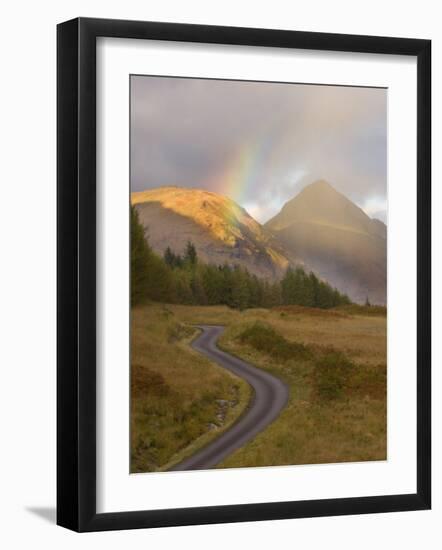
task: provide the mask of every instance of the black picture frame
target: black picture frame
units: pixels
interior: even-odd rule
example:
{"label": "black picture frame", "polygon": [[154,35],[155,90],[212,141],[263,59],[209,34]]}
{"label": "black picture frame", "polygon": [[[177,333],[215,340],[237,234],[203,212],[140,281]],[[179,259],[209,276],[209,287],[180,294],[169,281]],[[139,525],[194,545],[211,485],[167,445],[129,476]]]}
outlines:
{"label": "black picture frame", "polygon": [[[419,510],[429,509],[431,505],[431,330],[430,294],[431,282],[430,235],[431,217],[431,40],[332,34],[261,29],[82,18],[58,24],[57,33],[57,165],[58,197],[57,292],[57,524],[79,532],[293,518]],[[317,50],[415,56],[417,60],[417,318],[417,492],[413,494],[235,505],[109,513],[96,513],[96,240],[96,37],[108,37]]]}

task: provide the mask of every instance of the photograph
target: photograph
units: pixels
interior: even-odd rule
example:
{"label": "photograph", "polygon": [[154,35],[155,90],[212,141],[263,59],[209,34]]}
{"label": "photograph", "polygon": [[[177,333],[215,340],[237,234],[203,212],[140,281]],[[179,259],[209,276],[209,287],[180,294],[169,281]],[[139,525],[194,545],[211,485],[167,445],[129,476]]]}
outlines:
{"label": "photograph", "polygon": [[130,451],[130,473],[305,465],[388,460],[387,453],[387,88],[302,83],[212,79],[130,74]]}

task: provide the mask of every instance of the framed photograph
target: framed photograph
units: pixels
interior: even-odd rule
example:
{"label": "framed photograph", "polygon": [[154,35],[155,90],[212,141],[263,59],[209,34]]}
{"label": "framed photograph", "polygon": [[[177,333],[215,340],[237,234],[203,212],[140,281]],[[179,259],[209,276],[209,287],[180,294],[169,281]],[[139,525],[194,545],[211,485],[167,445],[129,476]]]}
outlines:
{"label": "framed photograph", "polygon": [[58,424],[57,523],[77,532],[430,509],[431,504],[430,235],[431,44],[429,40],[81,18],[58,25],[58,369],[57,402]]}

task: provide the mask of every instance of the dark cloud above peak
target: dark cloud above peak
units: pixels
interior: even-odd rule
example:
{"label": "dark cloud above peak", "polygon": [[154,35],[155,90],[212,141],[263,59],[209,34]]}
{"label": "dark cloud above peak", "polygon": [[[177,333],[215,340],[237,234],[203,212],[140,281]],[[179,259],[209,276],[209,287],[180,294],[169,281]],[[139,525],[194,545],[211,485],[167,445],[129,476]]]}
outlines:
{"label": "dark cloud above peak", "polygon": [[203,188],[231,195],[262,223],[278,212],[282,205],[307,184],[318,179],[325,179],[372,215],[383,218],[386,208],[387,146],[387,91],[382,89],[178,78],[133,76],[131,80],[131,188],[135,191],[166,185]]}

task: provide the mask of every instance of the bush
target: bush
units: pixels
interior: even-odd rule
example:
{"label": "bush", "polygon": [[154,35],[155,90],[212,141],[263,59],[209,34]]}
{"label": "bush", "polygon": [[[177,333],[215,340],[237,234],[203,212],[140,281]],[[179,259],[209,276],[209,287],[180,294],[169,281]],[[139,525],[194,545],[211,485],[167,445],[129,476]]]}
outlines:
{"label": "bush", "polygon": [[150,395],[163,396],[169,393],[170,389],[162,375],[144,366],[137,364],[131,364],[131,392],[132,398],[138,396],[145,396]]}
{"label": "bush", "polygon": [[313,386],[316,397],[322,400],[333,400],[341,398],[348,384],[350,377],[355,366],[345,355],[337,351],[332,351],[315,362],[313,373]]}
{"label": "bush", "polygon": [[190,337],[197,331],[194,327],[177,322],[168,326],[167,330],[168,338],[168,343],[174,343]]}
{"label": "bush", "polygon": [[294,342],[290,342],[274,330],[271,326],[261,322],[256,322],[244,330],[238,337],[241,343],[246,344],[261,352],[265,353],[279,360],[283,360],[295,359],[306,360],[311,358],[312,354],[308,347],[301,343]]}

